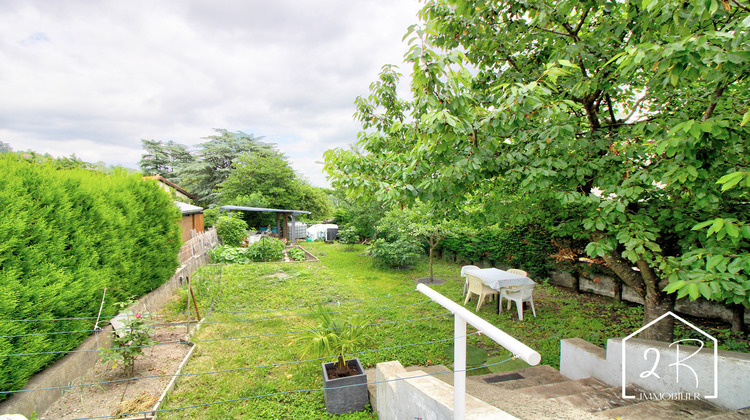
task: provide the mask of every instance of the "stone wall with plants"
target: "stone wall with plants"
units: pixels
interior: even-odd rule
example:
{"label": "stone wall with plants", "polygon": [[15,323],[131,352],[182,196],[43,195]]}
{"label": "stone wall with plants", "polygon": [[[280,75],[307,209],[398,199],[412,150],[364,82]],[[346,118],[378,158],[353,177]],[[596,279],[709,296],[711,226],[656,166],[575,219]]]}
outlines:
{"label": "stone wall with plants", "polygon": [[110,175],[79,168],[64,168],[51,161],[39,164],[6,153],[0,160],[0,277],[0,391],[20,389],[32,375],[80,344],[94,329],[102,306],[101,319],[106,319],[116,312],[113,303],[140,296],[156,288],[172,276],[178,264],[177,254],[180,247],[179,212],[168,195],[152,181],[144,181],[141,176],[116,172]]}

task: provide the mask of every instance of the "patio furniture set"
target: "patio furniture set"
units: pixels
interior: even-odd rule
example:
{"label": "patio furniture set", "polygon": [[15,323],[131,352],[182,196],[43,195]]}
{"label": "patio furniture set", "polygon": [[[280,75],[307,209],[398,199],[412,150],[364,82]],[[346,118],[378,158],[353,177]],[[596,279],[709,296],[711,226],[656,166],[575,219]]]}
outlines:
{"label": "patio furniture set", "polygon": [[511,302],[515,302],[519,320],[523,320],[523,302],[529,302],[534,318],[536,315],[533,300],[533,290],[536,284],[524,270],[510,269],[506,271],[495,268],[481,268],[471,265],[461,267],[461,277],[465,277],[464,291],[466,298],[464,305],[468,303],[473,295],[478,295],[478,301],[476,309],[477,313],[487,297],[491,299],[496,297],[498,301],[497,314],[502,312],[502,300],[507,299],[507,310],[511,309]]}

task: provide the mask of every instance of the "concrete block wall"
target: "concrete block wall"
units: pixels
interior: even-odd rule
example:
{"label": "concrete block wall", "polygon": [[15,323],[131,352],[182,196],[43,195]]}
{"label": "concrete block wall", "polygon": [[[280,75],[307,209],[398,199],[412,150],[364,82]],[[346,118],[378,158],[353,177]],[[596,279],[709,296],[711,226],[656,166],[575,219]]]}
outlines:
{"label": "concrete block wall", "polygon": [[[720,302],[709,301],[701,298],[691,302],[687,297],[676,300],[675,311],[692,316],[704,318],[716,318],[728,322],[732,322],[732,311]],[[615,297],[615,284],[616,280],[608,276],[589,275],[591,276],[579,276],[579,290],[585,292],[611,297]],[[550,273],[550,283],[570,288],[573,288],[575,278],[571,273],[563,271],[554,271]],[[622,291],[621,296],[623,301],[640,304],[644,304],[644,300],[629,286],[622,284]],[[746,311],[744,319],[746,324],[750,325],[750,311]]]}
{"label": "concrete block wall", "polygon": [[[379,419],[385,420],[419,419],[442,420],[453,420],[453,397],[454,391],[453,387],[442,381],[426,374],[422,371],[407,372],[398,360],[376,364],[377,396],[377,410]],[[466,414],[465,419],[470,420],[490,419],[509,420],[516,418],[499,409],[469,395],[466,395]]]}
{"label": "concrete block wall", "polygon": [[[658,399],[665,399],[680,393],[680,397],[698,394],[703,397],[716,396],[705,400],[729,410],[734,410],[750,406],[750,354],[718,350],[717,364],[718,370],[714,371],[714,350],[686,345],[680,342],[679,354],[675,346],[669,343],[630,338],[625,343],[625,383],[636,385],[650,393],[661,394]],[[623,380],[623,338],[609,339],[605,350],[578,338],[561,340],[560,374],[572,380],[593,377],[614,387],[621,387]],[[650,398],[642,395],[635,395],[636,398]],[[718,385],[718,391],[714,393],[714,384]],[[656,374],[643,374],[652,371]]]}

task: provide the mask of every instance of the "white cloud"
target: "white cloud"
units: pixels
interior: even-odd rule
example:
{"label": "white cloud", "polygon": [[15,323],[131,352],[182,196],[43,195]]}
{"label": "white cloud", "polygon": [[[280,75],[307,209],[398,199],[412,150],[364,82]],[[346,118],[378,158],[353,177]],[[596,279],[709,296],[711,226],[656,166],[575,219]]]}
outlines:
{"label": "white cloud", "polygon": [[418,0],[358,1],[333,0],[312,2],[291,1],[257,2],[216,1],[102,2],[75,1],[55,2],[36,1],[0,4],[0,92],[0,139],[13,147],[58,155],[77,154],[81,159],[137,167],[142,139],[172,140],[192,146],[218,128],[251,133],[276,144],[289,156],[296,170],[307,176],[315,185],[326,185],[319,162],[325,149],[355,142],[358,125],[352,119],[354,97],[365,94],[384,64],[400,64],[407,47],[401,40],[407,26],[417,21]]}

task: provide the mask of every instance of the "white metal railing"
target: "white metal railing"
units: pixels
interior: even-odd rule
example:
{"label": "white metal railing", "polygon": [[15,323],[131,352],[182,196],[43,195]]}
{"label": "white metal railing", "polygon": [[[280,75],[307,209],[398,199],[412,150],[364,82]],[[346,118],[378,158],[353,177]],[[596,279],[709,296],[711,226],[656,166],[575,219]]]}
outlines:
{"label": "white metal railing", "polygon": [[470,324],[519,358],[531,365],[538,365],[541,360],[540,354],[450,299],[435,291],[424,284],[418,284],[416,289],[453,313],[454,319],[454,419],[465,419],[466,364],[466,323]]}

